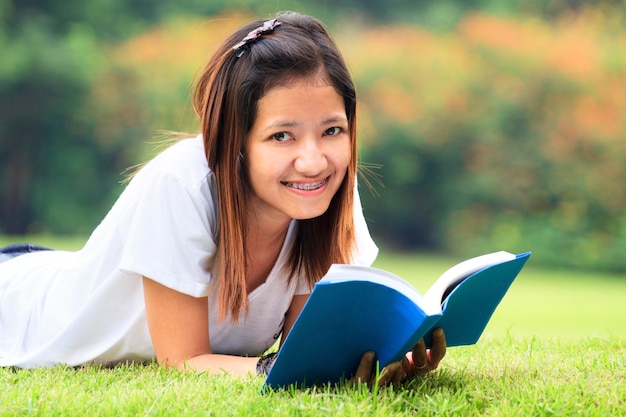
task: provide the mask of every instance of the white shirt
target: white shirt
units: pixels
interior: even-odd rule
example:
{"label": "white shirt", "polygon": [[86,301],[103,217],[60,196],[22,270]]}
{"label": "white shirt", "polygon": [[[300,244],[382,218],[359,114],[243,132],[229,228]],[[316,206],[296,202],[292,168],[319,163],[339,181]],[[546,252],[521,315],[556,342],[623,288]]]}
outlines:
{"label": "white shirt", "polygon": [[[209,328],[211,348],[214,353],[242,355],[257,355],[273,345],[280,334],[285,314],[294,295],[309,293],[302,280],[294,280],[289,286],[281,268],[286,263],[295,232],[295,220],[291,225],[277,261],[265,282],[249,294],[249,314],[234,325],[227,322],[217,323],[217,293],[210,290],[211,268],[216,251],[217,214],[215,177],[207,165],[201,136],[178,142],[154,158],[134,177],[100,225],[96,228],[83,248],[77,252],[49,251],[27,254],[0,264],[0,366],[37,367],[62,363],[73,366],[88,363],[112,363],[129,360],[149,360],[155,356],[147,325],[141,276],[146,276],[170,288],[195,297],[209,296]],[[376,257],[377,249],[369,234],[357,195],[355,202],[355,221],[358,249],[353,263],[369,266]]]}

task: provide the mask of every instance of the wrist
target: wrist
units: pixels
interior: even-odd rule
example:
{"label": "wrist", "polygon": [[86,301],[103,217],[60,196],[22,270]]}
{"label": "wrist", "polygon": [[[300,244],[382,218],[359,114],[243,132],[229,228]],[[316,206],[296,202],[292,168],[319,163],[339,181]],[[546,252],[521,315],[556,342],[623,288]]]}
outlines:
{"label": "wrist", "polygon": [[258,359],[256,366],[256,371],[258,375],[267,375],[270,371],[273,366],[277,356],[277,352],[273,352],[263,356]]}

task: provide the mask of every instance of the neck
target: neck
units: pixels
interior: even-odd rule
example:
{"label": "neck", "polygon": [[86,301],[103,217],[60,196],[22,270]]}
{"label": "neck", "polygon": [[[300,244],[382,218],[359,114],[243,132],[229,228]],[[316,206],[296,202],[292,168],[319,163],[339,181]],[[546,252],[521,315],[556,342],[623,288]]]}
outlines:
{"label": "neck", "polygon": [[286,235],[290,222],[282,223],[274,221],[270,219],[261,219],[254,216],[250,216],[246,236],[246,266],[247,270],[246,274],[247,290],[248,294],[260,285],[266,281],[278,258],[284,243]]}
{"label": "neck", "polygon": [[292,219],[285,215],[278,215],[274,212],[262,209],[258,209],[255,201],[252,199],[247,202],[247,219],[246,244],[267,244],[271,246],[271,242],[283,241]]}
{"label": "neck", "polygon": [[249,219],[246,236],[246,241],[249,247],[273,247],[276,245],[282,245],[291,221],[283,222],[272,221],[272,219],[260,219],[252,215]]}

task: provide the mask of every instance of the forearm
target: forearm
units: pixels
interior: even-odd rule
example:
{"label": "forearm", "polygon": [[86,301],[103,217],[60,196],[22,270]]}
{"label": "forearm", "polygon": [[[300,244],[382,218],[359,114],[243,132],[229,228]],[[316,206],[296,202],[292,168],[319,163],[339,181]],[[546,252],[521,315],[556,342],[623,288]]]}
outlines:
{"label": "forearm", "polygon": [[190,370],[198,372],[207,372],[211,374],[227,373],[233,375],[239,375],[244,376],[249,374],[256,375],[256,365],[259,358],[255,357],[244,357],[228,355],[214,354],[201,354],[188,359],[184,363],[168,364],[171,367],[175,367],[180,370]]}

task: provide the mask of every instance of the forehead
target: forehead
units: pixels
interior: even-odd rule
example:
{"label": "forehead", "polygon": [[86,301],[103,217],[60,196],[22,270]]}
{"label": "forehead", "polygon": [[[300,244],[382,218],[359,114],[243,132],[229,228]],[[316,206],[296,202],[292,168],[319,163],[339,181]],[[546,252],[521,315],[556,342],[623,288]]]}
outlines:
{"label": "forehead", "polygon": [[314,86],[330,86],[334,85],[331,78],[322,64],[318,68],[307,72],[281,72],[268,77],[266,79],[261,98],[275,88],[287,87],[294,84],[308,84]]}
{"label": "forehead", "polygon": [[[258,101],[260,102],[269,96],[273,96],[288,91],[303,91],[307,90],[312,91],[319,91],[323,88],[329,92],[332,88],[338,96],[339,94],[335,86],[331,81],[327,74],[323,69],[320,69],[315,72],[307,75],[303,75],[293,74],[287,77],[283,77],[278,81],[269,85],[261,96]],[[303,93],[303,98],[306,98]]]}
{"label": "forehead", "polygon": [[259,100],[255,123],[256,127],[281,119],[287,120],[291,118],[293,122],[307,122],[319,123],[320,119],[339,118],[347,118],[343,98],[339,95],[334,87],[325,82],[321,82],[317,79],[300,79],[272,88]]}

